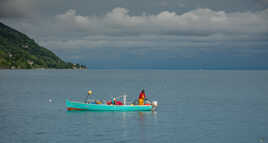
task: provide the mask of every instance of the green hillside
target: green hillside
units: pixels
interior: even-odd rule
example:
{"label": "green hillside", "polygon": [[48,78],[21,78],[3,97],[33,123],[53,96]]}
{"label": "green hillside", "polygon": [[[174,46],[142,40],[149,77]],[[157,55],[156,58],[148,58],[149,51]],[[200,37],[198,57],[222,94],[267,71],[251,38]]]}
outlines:
{"label": "green hillside", "polygon": [[38,45],[35,41],[24,34],[13,29],[7,26],[0,22],[0,69],[23,69],[46,68],[54,68],[58,69],[71,68],[75,69],[78,68],[86,68],[85,66],[78,64],[73,64],[69,62],[65,62],[62,60],[52,52],[49,50]]}

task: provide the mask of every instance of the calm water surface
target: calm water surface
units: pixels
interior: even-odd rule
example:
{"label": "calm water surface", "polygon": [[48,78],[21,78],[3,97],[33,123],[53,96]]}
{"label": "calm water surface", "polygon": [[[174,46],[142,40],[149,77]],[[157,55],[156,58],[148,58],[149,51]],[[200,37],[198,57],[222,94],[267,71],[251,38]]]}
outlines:
{"label": "calm water surface", "polygon": [[[140,142],[149,143],[177,142],[186,143],[257,143],[268,142],[268,71],[228,71],[206,70],[202,71],[194,70],[86,70],[81,71],[77,70],[0,70],[0,143],[64,143],[68,142],[73,143],[97,142],[134,143]],[[64,99],[80,100],[84,100],[88,89],[93,89],[94,97],[100,99],[104,98],[108,99],[112,96],[118,96],[127,93],[129,101],[133,100],[138,97],[138,93],[141,88],[145,88],[148,97],[159,101],[159,107],[157,112],[67,112],[64,103]],[[48,102],[52,98],[52,103]]]}

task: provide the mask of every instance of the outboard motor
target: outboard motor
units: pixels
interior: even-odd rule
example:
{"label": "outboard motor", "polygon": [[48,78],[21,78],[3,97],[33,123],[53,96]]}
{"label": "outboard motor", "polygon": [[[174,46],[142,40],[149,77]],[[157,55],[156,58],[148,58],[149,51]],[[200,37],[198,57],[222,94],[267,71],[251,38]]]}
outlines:
{"label": "outboard motor", "polygon": [[158,105],[158,102],[156,101],[152,101],[152,111],[155,111]]}

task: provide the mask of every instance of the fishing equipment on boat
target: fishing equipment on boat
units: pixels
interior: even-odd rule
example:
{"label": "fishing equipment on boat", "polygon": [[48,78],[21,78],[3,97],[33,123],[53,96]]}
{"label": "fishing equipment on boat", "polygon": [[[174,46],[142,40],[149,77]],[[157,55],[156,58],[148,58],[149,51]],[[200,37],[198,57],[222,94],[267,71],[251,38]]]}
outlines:
{"label": "fishing equipment on boat", "polygon": [[96,100],[95,103],[98,104],[102,104],[102,102],[98,100]]}
{"label": "fishing equipment on boat", "polygon": [[144,104],[152,104],[151,101],[150,102],[147,98],[144,100]]}
{"label": "fishing equipment on boat", "polygon": [[105,104],[110,105],[122,105],[124,104],[120,101],[115,101],[114,103],[111,101],[109,101]]}
{"label": "fishing equipment on boat", "polygon": [[107,105],[111,105],[112,103],[112,101],[110,101],[106,102]]}
{"label": "fishing equipment on boat", "polygon": [[123,95],[123,104],[126,105],[126,99],[127,95]]}

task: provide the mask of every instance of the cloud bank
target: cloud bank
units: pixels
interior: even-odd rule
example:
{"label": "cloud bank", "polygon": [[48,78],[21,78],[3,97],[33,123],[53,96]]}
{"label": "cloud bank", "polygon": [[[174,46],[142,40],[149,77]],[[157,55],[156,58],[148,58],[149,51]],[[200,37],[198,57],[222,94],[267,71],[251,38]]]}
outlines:
{"label": "cloud bank", "polygon": [[174,12],[166,11],[160,12],[159,14],[153,15],[148,14],[144,13],[143,15],[137,16],[133,16],[129,15],[129,11],[124,8],[116,8],[101,17],[91,16],[82,16],[77,14],[75,10],[71,9],[64,13],[56,16],[56,21],[65,25],[68,30],[76,30],[87,31],[89,35],[150,35],[201,35],[224,34],[233,34],[237,35],[246,34],[266,34],[268,31],[268,9],[262,11],[256,12],[247,12],[241,13],[239,12],[227,13],[223,11],[215,11],[208,9],[198,9],[187,12],[183,14],[179,15]]}
{"label": "cloud bank", "polygon": [[52,23],[46,22],[45,26],[50,28],[36,28],[40,30],[44,29],[47,31],[35,33],[44,33],[48,32],[47,36],[41,37],[41,44],[52,49],[61,48],[65,49],[72,48],[105,48],[109,47],[120,48],[145,48],[147,47],[157,49],[180,48],[196,48],[219,47],[267,47],[268,35],[268,9],[256,12],[242,12],[227,13],[223,11],[215,11],[208,9],[197,9],[179,15],[173,12],[165,11],[155,15],[143,13],[145,14],[138,16],[130,15],[128,10],[124,8],[116,8],[102,16],[84,16],[80,15],[73,9],[69,10],[62,14],[56,15]]}
{"label": "cloud bank", "polygon": [[180,14],[170,11],[164,11],[154,14],[144,13],[140,15],[133,15],[127,8],[115,8],[101,16],[91,15],[82,15],[73,8],[47,19],[39,19],[33,22],[23,21],[14,24],[15,27],[30,35],[35,39],[43,46],[53,50],[60,56],[67,60],[83,63],[99,68],[105,65],[115,67],[125,66],[131,64],[135,67],[143,66],[168,67],[188,66],[190,65],[202,67],[207,65],[232,66],[243,66],[241,67],[253,66],[268,67],[267,61],[268,53],[268,9],[254,12],[234,12],[216,11],[209,9],[196,9]]}
{"label": "cloud bank", "polygon": [[0,18],[20,17],[22,17],[26,16],[31,15],[33,6],[34,4],[33,0],[1,0],[0,3]]}

